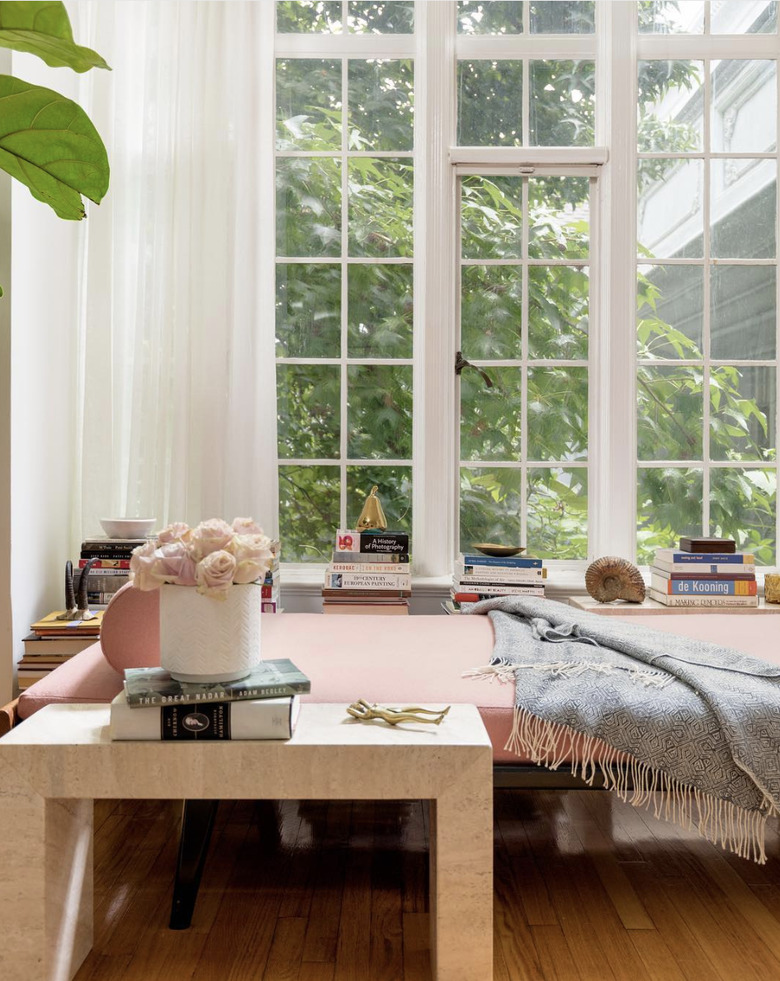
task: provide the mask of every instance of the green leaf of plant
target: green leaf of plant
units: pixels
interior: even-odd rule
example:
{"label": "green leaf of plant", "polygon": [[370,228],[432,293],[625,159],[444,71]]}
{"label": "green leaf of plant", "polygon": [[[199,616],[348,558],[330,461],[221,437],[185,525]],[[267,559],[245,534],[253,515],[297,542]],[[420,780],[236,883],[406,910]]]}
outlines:
{"label": "green leaf of plant", "polygon": [[82,108],[54,91],[30,84],[10,76],[0,75],[0,167],[29,188],[34,197],[52,207],[60,218],[78,220],[85,216],[81,193],[98,204],[107,191],[110,171],[105,147],[95,128]]}
{"label": "green leaf of plant", "polygon": [[95,67],[111,70],[104,59],[94,51],[74,43],[69,19],[63,3],[50,0],[21,2],[6,0],[0,4],[0,46],[33,54],[40,58],[50,67],[69,67],[80,74]]}

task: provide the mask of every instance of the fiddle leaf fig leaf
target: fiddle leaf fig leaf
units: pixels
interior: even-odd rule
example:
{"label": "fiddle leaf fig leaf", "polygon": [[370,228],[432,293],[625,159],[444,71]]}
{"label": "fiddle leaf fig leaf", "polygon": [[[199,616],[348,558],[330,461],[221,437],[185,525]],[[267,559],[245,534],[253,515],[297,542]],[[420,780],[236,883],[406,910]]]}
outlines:
{"label": "fiddle leaf fig leaf", "polygon": [[47,88],[32,85],[12,76],[0,75],[0,167],[27,186],[37,199],[51,206],[60,218],[76,220],[86,217],[81,194],[98,204],[107,191],[110,171],[106,149],[97,131],[85,112],[78,104]]}
{"label": "fiddle leaf fig leaf", "polygon": [[15,0],[6,0],[0,4],[0,46],[36,55],[51,67],[68,67],[81,74],[95,67],[111,70],[104,59],[93,50],[74,44],[69,18],[63,3],[49,0],[23,2]]}

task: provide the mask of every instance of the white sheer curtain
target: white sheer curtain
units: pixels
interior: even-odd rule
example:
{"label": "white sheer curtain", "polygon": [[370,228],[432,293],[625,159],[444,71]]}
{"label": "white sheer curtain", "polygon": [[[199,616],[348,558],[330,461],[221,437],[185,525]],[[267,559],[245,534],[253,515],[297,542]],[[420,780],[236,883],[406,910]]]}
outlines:
{"label": "white sheer curtain", "polygon": [[82,77],[80,97],[108,146],[113,175],[108,196],[100,208],[90,207],[86,234],[81,237],[79,306],[80,394],[76,500],[82,500],[81,533],[99,533],[99,516],[156,516],[159,522],[253,515],[271,535],[277,531],[276,426],[274,347],[273,186],[273,2],[104,2],[69,3],[76,40],[98,50],[114,68],[111,75],[94,71]]}

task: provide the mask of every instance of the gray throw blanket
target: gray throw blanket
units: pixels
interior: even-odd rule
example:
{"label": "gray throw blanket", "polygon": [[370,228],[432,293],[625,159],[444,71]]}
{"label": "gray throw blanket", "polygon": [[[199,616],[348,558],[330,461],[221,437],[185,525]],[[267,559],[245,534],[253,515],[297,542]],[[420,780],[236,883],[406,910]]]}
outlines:
{"label": "gray throw blanket", "polygon": [[654,804],[656,815],[679,823],[745,857],[765,862],[764,833],[767,816],[780,812],[780,669],[731,649],[586,612],[549,600],[521,596],[495,598],[464,607],[466,614],[489,614],[496,632],[492,663],[468,673],[472,676],[516,681],[515,724],[506,748],[554,769],[566,761],[590,783],[600,769],[608,786],[635,805]]}

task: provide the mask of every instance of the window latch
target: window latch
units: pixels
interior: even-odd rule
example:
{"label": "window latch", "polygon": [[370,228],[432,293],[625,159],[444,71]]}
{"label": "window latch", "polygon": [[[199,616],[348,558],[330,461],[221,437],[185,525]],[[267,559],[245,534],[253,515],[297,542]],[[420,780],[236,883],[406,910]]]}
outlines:
{"label": "window latch", "polygon": [[493,387],[493,383],[486,371],[463,358],[461,351],[456,352],[455,367],[455,372],[459,377],[463,369],[467,367],[472,368],[477,371],[484,381],[487,387]]}

